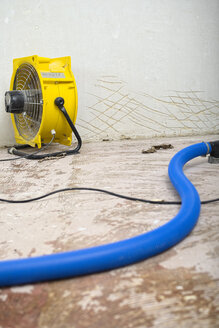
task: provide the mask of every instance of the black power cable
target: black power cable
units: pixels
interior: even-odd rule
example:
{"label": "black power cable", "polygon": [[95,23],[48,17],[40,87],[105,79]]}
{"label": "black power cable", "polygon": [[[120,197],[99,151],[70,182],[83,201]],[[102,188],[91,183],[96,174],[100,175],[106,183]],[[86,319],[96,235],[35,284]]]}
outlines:
{"label": "black power cable", "polygon": [[[0,159],[0,162],[12,161],[17,160],[22,158],[27,159],[31,159],[31,157],[36,156],[39,152],[44,151],[47,147],[51,145],[55,137],[55,133],[54,132],[53,134],[51,130],[52,135],[52,137],[49,143],[47,144],[43,144],[43,147],[40,149],[34,152],[29,154],[25,153],[22,154],[26,154],[22,156],[20,155],[17,157],[16,157],[5,159]],[[8,151],[10,154],[14,154],[14,148],[16,151],[15,147],[11,147],[13,148],[9,148]],[[20,145],[22,146],[17,146],[17,148],[19,147],[26,148],[30,146],[26,145]]]}
{"label": "black power cable", "polygon": [[[182,203],[179,201],[167,201],[159,200],[161,201],[143,199],[124,195],[117,193],[112,192],[102,189],[97,188],[81,187],[74,187],[70,188],[65,188],[56,190],[37,197],[24,200],[12,200],[0,198],[0,201],[14,204],[23,203],[28,203],[30,202],[39,200],[53,195],[59,193],[69,191],[89,191],[100,192],[116,197],[132,201],[134,201],[152,204],[167,205],[179,205]],[[201,204],[206,204],[219,201],[219,197],[215,199],[207,200],[206,201],[202,201]]]}
{"label": "black power cable", "polygon": [[[44,154],[38,154],[39,150],[38,152],[32,154],[28,154],[19,150],[28,147],[28,145],[22,145],[15,147],[10,148],[8,151],[11,155],[11,153],[15,155],[23,158],[35,160],[38,159],[42,159],[46,158],[64,156],[68,155],[77,154],[81,148],[82,142],[81,138],[76,128],[68,114],[64,106],[64,99],[61,97],[57,97],[55,100],[55,104],[63,114],[65,117],[75,136],[77,140],[77,145],[74,149],[65,151],[62,151]],[[3,161],[9,161],[9,159],[5,159],[7,160],[0,160]],[[11,160],[15,160],[15,157],[14,159]]]}

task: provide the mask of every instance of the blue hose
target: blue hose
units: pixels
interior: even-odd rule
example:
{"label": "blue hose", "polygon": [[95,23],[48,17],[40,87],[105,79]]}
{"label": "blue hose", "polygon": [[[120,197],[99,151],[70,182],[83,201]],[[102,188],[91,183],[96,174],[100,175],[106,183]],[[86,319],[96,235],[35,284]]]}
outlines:
{"label": "blue hose", "polygon": [[198,156],[205,155],[211,151],[211,147],[210,143],[199,143],[183,149],[176,154],[170,162],[168,172],[171,181],[181,197],[182,203],[180,210],[174,218],[159,228],[132,238],[100,246],[72,251],[49,255],[30,258],[11,260],[7,260],[0,262],[0,287],[32,283],[78,276],[104,271],[121,267],[141,261],[158,254],[168,249],[178,243],[188,235],[194,227],[198,219],[201,205],[198,193],[193,185],[186,177],[183,172],[183,166],[190,160]]}

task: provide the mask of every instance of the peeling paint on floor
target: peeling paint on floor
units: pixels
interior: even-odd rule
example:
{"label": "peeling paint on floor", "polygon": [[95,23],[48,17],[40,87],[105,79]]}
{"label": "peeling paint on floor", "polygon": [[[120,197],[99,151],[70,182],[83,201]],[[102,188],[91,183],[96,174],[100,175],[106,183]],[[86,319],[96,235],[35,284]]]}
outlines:
{"label": "peeling paint on floor", "polygon": [[[164,327],[197,328],[216,327],[219,320],[219,314],[218,223],[219,202],[202,206],[201,216],[194,230],[187,238],[170,250],[146,261],[127,267],[104,273],[47,283],[0,289],[0,328],[84,328],[111,327],[140,328]],[[155,228],[170,220],[179,211],[179,206],[164,206],[136,203],[96,193],[84,192],[65,192],[34,203],[15,205],[0,203],[0,259],[29,257],[92,246],[127,238]],[[213,135],[205,137],[166,138],[149,140],[124,140],[115,142],[85,143],[79,155],[43,162],[20,159],[16,162],[2,163],[0,175],[0,197],[19,199],[36,196],[60,188],[78,186],[87,186],[101,188],[141,198],[173,200],[178,200],[178,196],[171,185],[167,175],[167,169],[170,158],[180,149],[192,143],[204,140],[209,141],[219,138]],[[219,175],[217,165],[209,164],[206,158],[197,158],[185,166],[185,173],[198,189],[202,201],[218,196]],[[175,147],[145,155],[140,151],[161,143],[171,144]],[[4,149],[0,149],[0,159],[9,156]]]}

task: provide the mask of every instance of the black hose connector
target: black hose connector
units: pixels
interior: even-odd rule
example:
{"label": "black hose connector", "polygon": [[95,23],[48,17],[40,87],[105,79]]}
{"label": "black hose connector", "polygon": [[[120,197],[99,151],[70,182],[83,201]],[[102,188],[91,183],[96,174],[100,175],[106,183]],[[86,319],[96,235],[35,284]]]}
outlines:
{"label": "black hose connector", "polygon": [[57,97],[55,100],[55,104],[60,110],[64,105],[64,98],[61,97]]}
{"label": "black hose connector", "polygon": [[215,158],[219,158],[219,140],[211,142],[210,143],[212,149],[210,153],[211,156]]}

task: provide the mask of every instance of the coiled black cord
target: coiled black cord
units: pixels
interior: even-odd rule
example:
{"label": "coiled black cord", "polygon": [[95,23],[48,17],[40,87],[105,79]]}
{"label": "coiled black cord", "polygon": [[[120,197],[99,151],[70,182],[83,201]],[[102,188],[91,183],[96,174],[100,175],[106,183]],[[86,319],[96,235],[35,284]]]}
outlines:
{"label": "coiled black cord", "polygon": [[[25,153],[24,152],[22,156],[20,155],[17,157],[10,158],[6,159],[0,159],[0,162],[12,161],[17,160],[23,158],[28,159],[32,159],[32,157],[37,155],[39,152],[43,151],[51,145],[55,137],[55,134],[53,134],[51,139],[49,143],[44,145],[44,143],[42,148],[34,152],[29,154]],[[18,150],[14,147],[12,147],[8,149],[8,153],[12,154],[16,154],[14,153]],[[25,148],[29,147],[29,145],[18,145],[17,147]]]}
{"label": "coiled black cord", "polygon": [[[63,156],[71,155],[76,154],[78,153],[82,145],[82,141],[80,136],[76,128],[66,110],[64,106],[64,99],[60,97],[59,97],[55,99],[55,103],[56,105],[63,114],[72,130],[72,131],[75,136],[77,140],[77,145],[74,149],[65,151],[62,151],[44,154],[39,154],[37,153],[41,151],[41,149],[31,154],[28,154],[19,150],[19,149],[23,149],[28,147],[28,145],[20,145],[15,147],[15,146],[9,149],[8,152],[17,156],[19,157],[11,159],[0,160],[1,162],[5,161],[14,160],[18,159],[20,157],[33,160],[37,160],[47,158]],[[52,142],[55,139],[53,138]]]}

